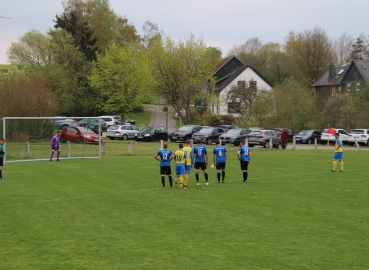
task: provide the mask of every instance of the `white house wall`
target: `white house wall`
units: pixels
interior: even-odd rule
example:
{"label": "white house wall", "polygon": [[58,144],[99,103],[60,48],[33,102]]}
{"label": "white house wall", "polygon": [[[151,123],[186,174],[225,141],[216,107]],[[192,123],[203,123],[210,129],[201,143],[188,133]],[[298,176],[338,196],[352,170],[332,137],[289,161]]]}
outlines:
{"label": "white house wall", "polygon": [[257,88],[259,92],[262,91],[269,91],[272,89],[269,84],[264,81],[261,77],[250,68],[247,68],[238,76],[219,93],[219,112],[217,111],[217,107],[215,107],[213,111],[214,113],[218,113],[221,115],[228,115],[228,103],[227,96],[229,91],[231,90],[232,86],[236,86],[237,88],[238,82],[239,81],[245,81],[246,83],[246,87],[250,86],[249,85],[249,81],[252,80],[257,82]]}

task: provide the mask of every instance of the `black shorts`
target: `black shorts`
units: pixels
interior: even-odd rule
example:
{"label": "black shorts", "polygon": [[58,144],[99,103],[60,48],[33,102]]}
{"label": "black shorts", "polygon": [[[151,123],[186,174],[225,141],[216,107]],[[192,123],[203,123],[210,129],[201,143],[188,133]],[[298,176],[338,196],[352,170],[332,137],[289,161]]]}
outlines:
{"label": "black shorts", "polygon": [[221,169],[224,170],[226,166],[226,163],[224,162],[220,163],[216,163],[216,169],[219,170]]}
{"label": "black shorts", "polygon": [[241,159],[240,163],[242,172],[244,170],[246,170],[247,172],[249,162],[247,161],[242,161]]}
{"label": "black shorts", "polygon": [[195,162],[194,164],[194,168],[197,169],[206,170],[206,163],[204,162]]}
{"label": "black shorts", "polygon": [[0,166],[3,166],[4,164],[4,158],[2,157],[0,157]]}
{"label": "black shorts", "polygon": [[171,175],[171,167],[169,166],[160,166],[160,174],[163,175]]}

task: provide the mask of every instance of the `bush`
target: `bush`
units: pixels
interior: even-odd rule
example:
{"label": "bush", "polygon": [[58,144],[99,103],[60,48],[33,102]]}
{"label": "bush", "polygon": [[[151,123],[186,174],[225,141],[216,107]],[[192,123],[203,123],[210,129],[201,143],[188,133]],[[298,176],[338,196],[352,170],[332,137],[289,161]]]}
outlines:
{"label": "bush", "polygon": [[213,126],[217,126],[222,124],[222,120],[220,115],[215,114],[208,112],[203,114],[203,119],[204,125]]}
{"label": "bush", "polygon": [[235,117],[232,115],[222,115],[221,118],[222,124],[225,125],[234,125],[235,123]]}

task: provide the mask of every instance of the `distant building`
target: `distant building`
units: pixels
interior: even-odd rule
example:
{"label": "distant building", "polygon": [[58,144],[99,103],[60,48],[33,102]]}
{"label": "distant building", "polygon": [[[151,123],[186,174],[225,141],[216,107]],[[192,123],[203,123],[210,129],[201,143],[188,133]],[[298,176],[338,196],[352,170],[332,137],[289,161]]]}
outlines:
{"label": "distant building", "polygon": [[324,98],[349,91],[354,91],[362,89],[365,85],[369,83],[369,60],[353,60],[350,64],[343,66],[338,67],[334,66],[330,66],[329,70],[325,72],[323,76],[312,85],[314,89],[317,96]]}
{"label": "distant building", "polygon": [[[256,70],[249,65],[245,65],[239,60],[234,56],[225,58],[221,63],[217,65],[214,77],[216,78],[215,93],[218,97],[218,102],[213,104],[211,108],[213,112],[222,115],[232,114],[236,116],[238,115],[233,109],[235,104],[229,104],[235,102],[228,99],[228,94],[231,89],[235,87],[246,87],[253,88],[259,93],[262,91],[269,91],[272,89],[272,85]],[[246,106],[239,101],[238,102],[237,106]]]}

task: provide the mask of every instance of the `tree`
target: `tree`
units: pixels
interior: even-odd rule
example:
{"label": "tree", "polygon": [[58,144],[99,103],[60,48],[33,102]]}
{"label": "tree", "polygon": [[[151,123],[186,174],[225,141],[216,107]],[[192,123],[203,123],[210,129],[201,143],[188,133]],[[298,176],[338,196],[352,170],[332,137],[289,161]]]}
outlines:
{"label": "tree", "polygon": [[95,56],[97,49],[96,45],[97,39],[93,37],[93,31],[88,24],[88,21],[83,18],[83,13],[73,10],[69,13],[63,13],[62,16],[56,16],[55,27],[57,29],[62,29],[66,31],[72,35],[74,39],[75,43],[75,48],[83,53],[89,61],[95,60]]}
{"label": "tree", "polygon": [[98,109],[103,112],[115,114],[120,113],[124,114],[131,111],[136,107],[140,106],[143,102],[147,102],[151,101],[152,95],[152,91],[155,86],[155,82],[151,74],[151,71],[145,53],[138,51],[135,45],[131,45],[121,46],[111,45],[105,54],[98,54],[92,73],[89,77],[90,84],[98,93]]}
{"label": "tree", "polygon": [[345,32],[334,42],[334,47],[336,58],[336,63],[338,66],[342,66],[348,63],[352,60],[349,55],[350,54],[350,50],[352,46],[353,42],[353,38]]}
{"label": "tree", "polygon": [[349,59],[354,59],[361,60],[365,59],[369,57],[369,50],[367,37],[362,33],[356,40],[355,43],[352,44],[352,47],[349,55]]}
{"label": "tree", "polygon": [[316,27],[311,30],[305,30],[304,32],[296,34],[290,32],[285,48],[285,50],[289,57],[289,59],[293,64],[293,69],[295,72],[294,77],[304,81],[307,86],[309,86],[322,76],[334,61],[334,52],[332,43],[325,32],[320,27]]}
{"label": "tree", "polygon": [[54,115],[57,110],[57,103],[45,77],[41,75],[35,75],[29,76],[20,71],[13,71],[6,75],[0,83],[0,91],[1,95],[0,104],[0,116],[17,117],[35,117],[50,116]]}
{"label": "tree", "polygon": [[[192,35],[184,41],[180,40],[176,43],[172,38],[167,37],[163,40],[158,40],[149,52],[152,59],[154,75],[157,83],[157,93],[166,99],[167,103],[174,107],[179,116],[184,119],[186,124],[190,121],[191,117],[190,112],[190,105],[201,105],[206,107],[210,100],[209,99],[212,94],[214,83],[212,79],[215,65],[220,61],[217,54],[214,54],[213,50],[208,48],[202,39],[197,39]],[[184,109],[186,118],[182,113],[182,109]]]}
{"label": "tree", "polygon": [[12,42],[10,47],[7,51],[7,56],[11,63],[16,64],[31,65],[35,67],[42,65],[47,65],[51,59],[50,60],[51,54],[49,44],[50,46],[50,37],[35,30],[31,30],[24,35],[22,37],[18,38],[18,42]]}

